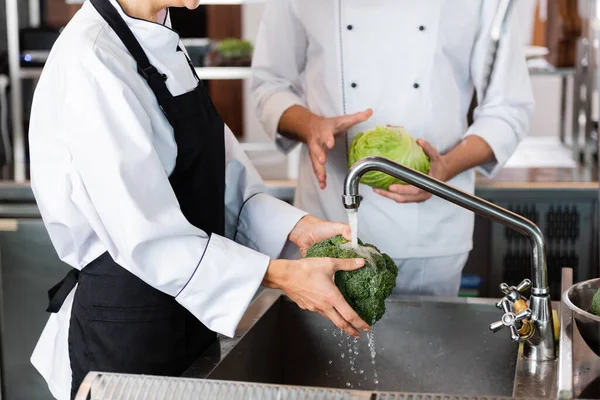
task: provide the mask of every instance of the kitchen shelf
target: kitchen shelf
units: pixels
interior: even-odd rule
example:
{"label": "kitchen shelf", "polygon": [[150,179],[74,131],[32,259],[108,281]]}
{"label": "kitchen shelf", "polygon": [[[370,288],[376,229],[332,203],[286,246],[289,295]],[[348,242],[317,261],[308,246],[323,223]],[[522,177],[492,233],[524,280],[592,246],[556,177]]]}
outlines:
{"label": "kitchen shelf", "polygon": [[575,75],[575,68],[540,68],[530,67],[529,69],[530,75],[535,76],[552,76],[567,77]]}
{"label": "kitchen shelf", "polygon": [[19,72],[22,79],[37,79],[40,77],[43,68],[39,67],[39,68],[28,67],[26,68],[20,68]]}
{"label": "kitchen shelf", "polygon": [[[250,78],[251,74],[251,70],[250,67],[200,67],[195,70],[201,80],[241,80]],[[28,68],[20,68],[20,75],[21,79],[39,79],[43,68]]]}
{"label": "kitchen shelf", "polygon": [[200,79],[207,80],[240,80],[247,79],[251,77],[251,67],[201,67],[195,69]]}

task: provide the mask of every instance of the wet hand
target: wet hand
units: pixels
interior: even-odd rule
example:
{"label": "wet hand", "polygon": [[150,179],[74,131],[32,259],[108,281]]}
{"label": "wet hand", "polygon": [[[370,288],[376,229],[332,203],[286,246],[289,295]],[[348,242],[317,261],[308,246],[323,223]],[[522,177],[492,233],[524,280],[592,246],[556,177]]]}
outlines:
{"label": "wet hand", "polygon": [[351,234],[350,227],[346,224],[324,221],[310,215],[307,215],[300,220],[292,231],[289,236],[289,240],[295,244],[296,244],[302,256],[305,257],[308,249],[314,244],[338,235],[341,235],[349,241],[352,239]]}
{"label": "wet hand", "polygon": [[369,109],[362,112],[350,115],[341,116],[330,118],[325,118],[316,116],[309,121],[305,137],[312,163],[314,173],[318,180],[321,189],[326,188],[326,171],[325,167],[328,151],[334,147],[336,135],[345,133],[352,127],[369,119],[372,115],[373,111]]}
{"label": "wet hand", "polygon": [[[430,199],[432,195],[430,193],[410,185],[395,184],[390,186],[388,191],[380,189],[372,189],[377,193],[399,203],[420,203]],[[434,178],[443,182],[449,179],[449,170],[447,160],[430,144],[426,140],[418,139],[417,142],[423,149],[426,154],[430,159],[431,165],[429,175]]]}
{"label": "wet hand", "polygon": [[263,281],[265,286],[281,290],[302,309],[318,313],[333,322],[336,327],[355,337],[360,337],[359,329],[369,333],[369,325],[361,319],[345,300],[343,296],[334,283],[334,276],[337,271],[352,271],[361,268],[364,264],[364,259],[349,259],[312,258],[292,261],[288,260],[272,260]]}

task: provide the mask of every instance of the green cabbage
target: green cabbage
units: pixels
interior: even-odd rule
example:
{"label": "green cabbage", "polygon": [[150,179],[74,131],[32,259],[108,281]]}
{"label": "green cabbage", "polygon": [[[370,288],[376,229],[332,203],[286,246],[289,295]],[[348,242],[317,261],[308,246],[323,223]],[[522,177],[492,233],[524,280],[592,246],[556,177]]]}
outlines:
{"label": "green cabbage", "polygon": [[[389,127],[379,126],[368,131],[360,133],[354,138],[350,146],[348,154],[348,166],[349,168],[357,162],[364,158],[371,156],[380,156],[405,166],[423,173],[428,174],[430,169],[430,162],[429,158],[415,140],[404,128],[398,127]],[[379,171],[372,171],[365,174],[361,179],[361,183],[375,188],[387,190],[391,184],[404,184],[406,183]]]}

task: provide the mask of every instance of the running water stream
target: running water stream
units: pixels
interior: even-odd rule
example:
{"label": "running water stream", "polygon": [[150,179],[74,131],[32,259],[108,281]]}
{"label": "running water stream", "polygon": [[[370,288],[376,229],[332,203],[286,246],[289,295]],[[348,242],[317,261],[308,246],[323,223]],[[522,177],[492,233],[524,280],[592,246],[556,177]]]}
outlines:
{"label": "running water stream", "polygon": [[358,225],[357,210],[348,210],[347,213],[348,213],[349,223],[351,230],[352,239],[351,244],[354,249],[358,248]]}
{"label": "running water stream", "polygon": [[376,353],[377,355],[376,346],[375,332],[374,325],[375,325],[374,321],[370,331],[371,332],[367,333],[368,339],[368,346],[370,351],[371,361],[373,368],[373,374],[374,378],[373,381],[376,389],[378,388],[379,380],[377,372],[376,363]]}

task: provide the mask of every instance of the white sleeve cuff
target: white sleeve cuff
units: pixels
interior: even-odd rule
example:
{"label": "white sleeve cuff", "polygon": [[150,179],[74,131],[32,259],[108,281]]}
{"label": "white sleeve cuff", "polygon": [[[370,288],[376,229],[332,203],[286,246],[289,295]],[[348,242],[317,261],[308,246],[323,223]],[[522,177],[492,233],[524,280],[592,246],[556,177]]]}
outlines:
{"label": "white sleeve cuff", "polygon": [[264,127],[271,137],[276,139],[276,143],[281,150],[285,152],[289,152],[298,143],[294,140],[285,138],[278,134],[278,129],[280,120],[284,112],[294,105],[304,106],[302,100],[294,93],[287,91],[282,91],[274,94],[266,100],[262,109],[265,111],[262,119]]}
{"label": "white sleeve cuff", "polygon": [[498,118],[482,118],[474,121],[473,125],[469,129],[465,136],[475,135],[484,139],[492,149],[496,160],[480,166],[476,169],[487,177],[492,178],[500,171],[517,148],[519,141],[513,129],[509,124]]}
{"label": "white sleeve cuff", "polygon": [[270,261],[269,257],[216,234],[212,234],[204,255],[188,283],[176,297],[177,301],[188,310],[208,328],[213,331],[230,337],[234,337],[236,328],[262,282]]}
{"label": "white sleeve cuff", "polygon": [[300,219],[304,217],[307,213],[271,196],[261,193],[250,198],[242,208],[238,224],[238,229],[236,237],[237,242],[269,256],[274,259],[279,258],[289,235]]}

